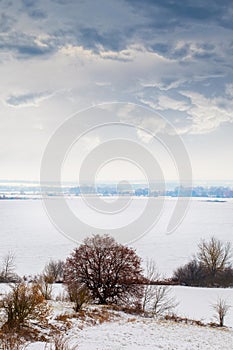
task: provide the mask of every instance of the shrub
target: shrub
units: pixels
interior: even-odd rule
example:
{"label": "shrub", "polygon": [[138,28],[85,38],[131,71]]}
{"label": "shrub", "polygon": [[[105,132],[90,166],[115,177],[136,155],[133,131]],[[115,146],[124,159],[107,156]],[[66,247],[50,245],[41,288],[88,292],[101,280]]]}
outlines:
{"label": "shrub", "polygon": [[91,297],[90,292],[87,287],[83,284],[78,284],[74,282],[75,283],[71,283],[67,284],[67,290],[69,297],[70,301],[74,303],[74,309],[76,312],[80,310],[81,310],[83,305],[88,303]]}
{"label": "shrub", "polygon": [[42,320],[44,319],[48,312],[48,309],[43,296],[40,291],[39,287],[35,284],[31,285],[27,285],[26,283],[20,283],[12,286],[12,290],[2,299],[1,305],[5,313],[7,320],[5,325],[10,329],[19,328],[26,323],[25,322],[31,318]]}
{"label": "shrub", "polygon": [[50,300],[52,299],[52,295],[53,287],[52,282],[48,276],[44,275],[40,275],[37,280],[37,285],[41,293],[45,299],[46,300]]}

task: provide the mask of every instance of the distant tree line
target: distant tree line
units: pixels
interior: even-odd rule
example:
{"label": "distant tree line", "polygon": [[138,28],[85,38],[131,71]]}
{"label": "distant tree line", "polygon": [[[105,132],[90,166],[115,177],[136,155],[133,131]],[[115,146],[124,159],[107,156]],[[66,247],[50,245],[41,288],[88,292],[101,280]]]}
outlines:
{"label": "distant tree line", "polygon": [[172,280],[177,282],[180,284],[189,286],[210,287],[233,287],[233,278],[232,255],[232,245],[228,242],[225,243],[219,240],[214,237],[211,237],[210,240],[203,240],[199,243],[197,253],[189,262],[175,270]]}

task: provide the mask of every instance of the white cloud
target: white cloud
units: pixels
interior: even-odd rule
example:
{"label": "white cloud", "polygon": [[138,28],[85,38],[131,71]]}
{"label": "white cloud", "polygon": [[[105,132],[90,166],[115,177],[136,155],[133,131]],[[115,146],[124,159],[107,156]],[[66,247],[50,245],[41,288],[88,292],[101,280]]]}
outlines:
{"label": "white cloud", "polygon": [[174,110],[183,111],[188,111],[190,107],[185,101],[177,100],[171,98],[165,95],[161,95],[163,96],[159,96],[157,109],[164,110],[170,109]]}
{"label": "white cloud", "polygon": [[215,130],[222,124],[226,122],[233,122],[233,115],[231,110],[233,103],[227,99],[223,98],[207,98],[199,93],[187,91],[183,91],[182,94],[190,99],[192,105],[188,111],[191,118],[192,123],[190,127],[189,133],[196,134],[201,134],[208,133]]}
{"label": "white cloud", "polygon": [[75,46],[70,44],[64,46],[59,49],[59,53],[63,54],[67,56],[73,57],[84,58],[88,59],[95,58],[96,56],[93,52],[93,50],[87,49],[86,49],[82,46]]}
{"label": "white cloud", "polygon": [[160,111],[170,110],[174,112],[181,112],[186,113],[186,118],[177,116],[177,117],[173,122],[175,129],[178,134],[205,134],[214,131],[224,123],[233,123],[233,100],[229,98],[233,90],[231,85],[226,85],[226,91],[229,96],[223,97],[208,98],[201,94],[193,91],[182,91],[180,92],[188,101],[177,100],[165,95],[161,95],[156,99],[141,99],[141,102],[147,105],[154,110],[162,110]]}
{"label": "white cloud", "polygon": [[150,80],[150,78],[144,81],[145,80],[141,80],[141,86],[144,88],[157,88],[161,90],[162,91],[167,91],[171,89],[175,89],[179,87],[181,85],[186,82],[186,79],[180,79],[177,77],[173,77],[171,82],[166,82],[162,80],[157,81],[155,80]]}
{"label": "white cloud", "polygon": [[173,61],[160,55],[156,53],[150,52],[141,45],[130,45],[125,49],[117,51],[109,50],[105,49],[102,45],[97,45],[97,50],[90,49],[86,49],[82,46],[78,46],[69,44],[60,48],[59,51],[60,53],[68,56],[81,58],[92,59],[116,60],[121,61],[134,61],[143,55],[144,59],[149,58],[155,61],[166,62]]}

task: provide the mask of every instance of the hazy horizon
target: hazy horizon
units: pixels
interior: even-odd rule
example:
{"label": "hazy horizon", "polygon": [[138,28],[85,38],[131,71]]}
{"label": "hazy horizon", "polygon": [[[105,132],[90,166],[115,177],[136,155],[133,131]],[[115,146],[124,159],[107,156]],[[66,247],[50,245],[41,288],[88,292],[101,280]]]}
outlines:
{"label": "hazy horizon", "polygon": [[[233,180],[223,180],[225,179],[217,180],[207,180],[203,179],[205,180],[193,180],[193,186],[204,185],[213,185],[219,186],[223,185],[224,186],[228,184],[233,186]],[[18,184],[16,185],[25,184],[34,184],[39,186],[41,181],[37,180],[31,180],[15,179],[11,180],[5,179],[0,179],[0,184],[5,184],[3,183],[10,184]],[[116,181],[106,180],[102,180],[97,182],[94,184],[103,185],[114,185],[118,183]],[[128,181],[133,184],[138,184],[147,185],[147,184],[143,179],[139,180],[136,180],[132,179]],[[62,185],[67,185],[78,186],[78,182],[74,181],[62,181]],[[178,185],[180,184],[179,180],[168,179],[165,183],[170,184]],[[154,182],[156,183],[156,179]]]}

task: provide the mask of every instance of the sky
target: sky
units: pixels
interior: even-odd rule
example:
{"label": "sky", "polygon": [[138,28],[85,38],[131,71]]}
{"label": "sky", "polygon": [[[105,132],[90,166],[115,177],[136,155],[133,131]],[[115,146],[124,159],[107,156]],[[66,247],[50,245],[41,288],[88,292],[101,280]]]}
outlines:
{"label": "sky", "polygon": [[[233,2],[229,0],[143,0],[99,0],[95,2],[90,0],[20,0],[16,1],[0,0],[0,179],[17,180],[36,180],[40,178],[41,163],[49,142],[58,128],[65,124],[69,118],[80,111],[79,124],[87,119],[85,110],[91,108],[92,120],[88,125],[111,121],[135,124],[134,134],[124,125],[101,128],[88,132],[77,142],[71,145],[62,170],[64,181],[76,180],[82,162],[91,150],[112,138],[119,139],[123,136],[155,153],[166,179],[177,179],[176,164],[170,165],[169,160],[158,141],[159,135],[172,134],[167,125],[172,125],[173,134],[182,139],[190,160],[194,180],[208,180],[229,181],[233,179],[233,23]],[[102,181],[134,179],[138,181],[143,178],[143,167],[129,161],[122,155],[119,160],[101,160],[96,177]],[[146,134],[142,128],[155,135],[155,142]],[[64,139],[61,133],[60,145]]]}

